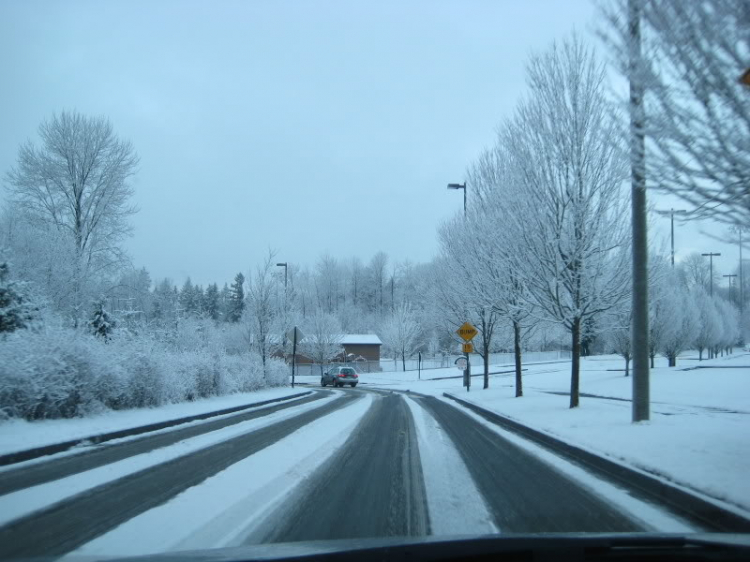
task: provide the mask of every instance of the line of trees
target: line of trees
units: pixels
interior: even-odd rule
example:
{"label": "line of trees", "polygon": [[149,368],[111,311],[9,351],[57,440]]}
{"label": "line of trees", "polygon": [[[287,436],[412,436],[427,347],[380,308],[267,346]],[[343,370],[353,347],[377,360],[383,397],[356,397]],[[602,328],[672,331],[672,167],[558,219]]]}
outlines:
{"label": "line of trees", "polygon": [[[484,363],[484,388],[489,386],[489,357],[495,351],[513,350],[516,364],[516,396],[523,396],[522,359],[524,350],[562,347],[572,350],[570,407],[579,406],[581,354],[607,350],[624,356],[627,375],[633,348],[631,329],[631,250],[629,195],[625,188],[631,161],[640,181],[682,198],[693,207],[688,217],[708,217],[733,226],[734,236],[750,227],[750,107],[747,88],[737,80],[746,69],[750,13],[744,0],[705,0],[697,4],[675,0],[618,0],[602,7],[602,32],[615,64],[631,84],[631,129],[610,95],[605,64],[575,35],[528,59],[526,92],[513,113],[498,126],[495,143],[467,167],[467,212],[448,221],[439,229],[440,254],[427,264],[394,263],[381,251],[366,261],[322,255],[311,268],[289,263],[286,285],[271,250],[258,267],[238,273],[231,282],[196,285],[188,277],[180,287],[167,279],[154,282],[146,268],[133,268],[121,247],[134,211],[131,182],[140,161],[131,143],[118,137],[107,119],[63,111],[40,124],[38,145],[30,141],[20,147],[16,164],[5,176],[6,195],[0,221],[0,406],[9,416],[75,415],[95,403],[113,407],[149,404],[246,388],[249,381],[281,381],[281,364],[272,357],[290,352],[284,333],[294,325],[312,336],[304,351],[323,365],[337,354],[343,333],[379,333],[386,354],[405,362],[417,352],[452,353],[459,349],[455,329],[467,320],[478,328],[476,348]],[[649,356],[664,355],[673,367],[681,351],[695,347],[701,359],[729,349],[743,337],[738,309],[748,311],[749,281],[740,268],[740,287],[720,288],[700,255],[690,256],[671,270],[655,243],[649,251]],[[26,352],[49,358],[41,348],[54,350],[64,371],[47,372],[39,362],[29,373],[9,352],[23,355],[23,345],[42,346]],[[91,367],[118,355],[129,359],[110,371],[121,374],[101,379]],[[163,358],[161,365],[174,379],[193,381],[183,387],[161,379],[155,364],[139,358],[151,355]],[[76,345],[84,361],[65,354],[61,341],[86,336]],[[640,15],[638,50],[627,14]],[[237,358],[253,365],[250,380],[237,373]],[[173,360],[177,352],[194,361]],[[25,372],[33,386],[17,377]]]}

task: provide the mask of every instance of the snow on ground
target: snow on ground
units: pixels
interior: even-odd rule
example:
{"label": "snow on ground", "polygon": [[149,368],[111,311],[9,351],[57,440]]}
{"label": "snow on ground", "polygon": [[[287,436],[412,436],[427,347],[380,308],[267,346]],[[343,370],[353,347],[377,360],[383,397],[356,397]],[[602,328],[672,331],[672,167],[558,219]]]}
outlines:
{"label": "snow on ground", "polygon": [[[524,374],[524,398],[514,398],[513,373],[491,376],[489,390],[482,390],[482,378],[473,376],[470,393],[461,387],[461,379],[416,381],[411,373],[382,373],[364,376],[361,382],[375,386],[414,391],[440,396],[444,392],[449,392],[579,446],[646,470],[750,512],[750,486],[746,485],[750,468],[750,354],[739,352],[732,355],[698,363],[696,353],[689,353],[678,359],[678,368],[668,368],[660,357],[651,373],[652,416],[650,422],[631,424],[631,378],[624,376],[624,360],[613,356],[583,358],[581,369],[581,393],[597,395],[601,398],[582,396],[579,409],[568,409],[570,376],[570,362],[527,365]],[[489,371],[508,370],[507,366],[493,366]],[[707,368],[685,370],[699,365]]]}
{"label": "snow on ground", "polygon": [[4,525],[15,519],[25,516],[82,492],[107,483],[112,482],[123,477],[244,434],[322,406],[338,397],[335,393],[324,398],[292,408],[281,410],[260,418],[243,422],[148,452],[66,477],[13,492],[0,497],[0,525]]}
{"label": "snow on ground", "polygon": [[0,422],[0,455],[13,452],[87,437],[193,415],[249,404],[300,393],[305,390],[282,387],[259,390],[255,392],[241,393],[157,407],[105,412],[99,415],[83,418],[28,421],[22,420],[9,420]]}
{"label": "snow on ground", "polygon": [[488,509],[469,472],[450,438],[446,435],[436,420],[413,400],[405,398],[415,422],[430,519],[431,534],[439,536],[462,534],[493,534],[499,532]]}
{"label": "snow on ground", "polygon": [[274,444],[234,464],[198,485],[188,489],[173,499],[134,518],[69,554],[68,558],[105,555],[130,556],[163,552],[236,546],[298,486],[304,486],[306,481],[346,440],[341,438],[341,427],[355,425],[372,405],[372,395],[364,395],[362,399],[309,424]]}

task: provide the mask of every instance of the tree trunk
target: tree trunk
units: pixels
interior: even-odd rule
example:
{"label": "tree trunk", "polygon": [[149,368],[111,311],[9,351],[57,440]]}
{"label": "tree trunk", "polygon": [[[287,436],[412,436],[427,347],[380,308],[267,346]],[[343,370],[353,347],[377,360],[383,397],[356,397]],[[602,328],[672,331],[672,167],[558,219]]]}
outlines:
{"label": "tree trunk", "polygon": [[523,397],[522,373],[520,337],[521,327],[519,322],[514,320],[513,322],[514,338],[514,349],[515,371],[515,375],[516,397]]}
{"label": "tree trunk", "polygon": [[405,365],[405,351],[402,350],[402,362],[403,372],[406,372]]}
{"label": "tree trunk", "polygon": [[655,355],[655,354],[650,354],[650,368],[654,369]]}
{"label": "tree trunk", "polygon": [[703,349],[704,348],[698,348],[699,354],[699,361],[702,361]]}
{"label": "tree trunk", "polygon": [[[625,372],[625,376],[628,377],[629,375],[629,368],[630,360],[630,356],[629,354],[625,356],[626,367]],[[652,369],[653,367],[653,355],[651,358],[652,364]]]}
{"label": "tree trunk", "polygon": [[580,355],[581,349],[580,334],[581,322],[580,318],[576,318],[571,329],[572,341],[572,362],[571,379],[570,402],[570,408],[575,408],[579,406],[579,386],[580,364]]}

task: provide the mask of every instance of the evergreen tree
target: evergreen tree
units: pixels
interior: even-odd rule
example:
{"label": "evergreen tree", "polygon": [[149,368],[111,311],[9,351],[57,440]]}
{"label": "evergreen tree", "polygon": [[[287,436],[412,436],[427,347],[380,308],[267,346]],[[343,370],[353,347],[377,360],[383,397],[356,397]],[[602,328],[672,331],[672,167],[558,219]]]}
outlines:
{"label": "evergreen tree", "polygon": [[227,283],[225,283],[219,294],[219,314],[221,318],[225,321],[229,321],[229,313],[231,301],[231,292]]}
{"label": "evergreen tree", "polygon": [[109,339],[115,327],[115,323],[114,321],[104,307],[104,300],[103,298],[95,302],[94,308],[89,325],[94,335],[104,338],[105,341]]}
{"label": "evergreen tree", "polygon": [[193,289],[193,300],[194,314],[198,315],[202,315],[206,312],[205,301],[205,296],[203,288],[199,285],[195,285]]}
{"label": "evergreen tree", "polygon": [[219,292],[217,284],[209,284],[205,293],[205,312],[212,320],[216,321],[220,318],[219,301]]}
{"label": "evergreen tree", "polygon": [[179,294],[179,302],[183,315],[187,316],[195,313],[197,309],[195,299],[195,291],[190,277],[188,277],[185,282]]}
{"label": "evergreen tree", "polygon": [[36,310],[30,302],[24,291],[23,285],[9,280],[9,266],[5,261],[0,264],[0,333],[8,333],[20,329],[27,328],[34,318]]}
{"label": "evergreen tree", "polygon": [[230,289],[230,301],[228,309],[228,320],[232,322],[238,322],[242,315],[245,305],[244,287],[243,287],[245,279],[243,274],[240,272],[235,277],[235,279]]}

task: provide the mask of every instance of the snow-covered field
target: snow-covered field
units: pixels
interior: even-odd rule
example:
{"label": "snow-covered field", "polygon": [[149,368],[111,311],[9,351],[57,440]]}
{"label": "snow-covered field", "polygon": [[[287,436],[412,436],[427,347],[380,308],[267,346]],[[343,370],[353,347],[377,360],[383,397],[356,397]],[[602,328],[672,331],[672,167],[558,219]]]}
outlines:
{"label": "snow-covered field", "polygon": [[[420,382],[416,373],[379,373],[361,376],[361,384],[438,395],[449,392],[582,447],[614,458],[734,505],[750,512],[750,488],[747,484],[747,476],[750,472],[750,353],[738,352],[732,355],[698,363],[696,353],[685,353],[678,361],[678,368],[668,368],[664,359],[659,358],[651,374],[652,416],[648,423],[631,424],[631,378],[624,377],[624,360],[615,356],[599,356],[582,359],[581,392],[595,397],[582,396],[580,408],[568,409],[570,362],[528,364],[524,373],[524,398],[514,398],[513,373],[491,376],[489,390],[482,390],[482,378],[473,376],[470,393],[461,387],[461,378],[434,380],[438,377],[460,375],[456,368],[424,372]],[[492,365],[491,371],[512,371],[512,365]],[[475,365],[474,373],[481,372],[481,365]],[[699,369],[683,370],[701,365]]]}
{"label": "snow-covered field", "polygon": [[283,397],[304,392],[304,389],[293,389],[286,387],[259,390],[255,392],[241,393],[161,406],[156,408],[145,408],[107,412],[99,415],[83,418],[44,420],[29,422],[17,419],[0,422],[0,455],[12,452],[96,435],[100,434],[204,413]]}

